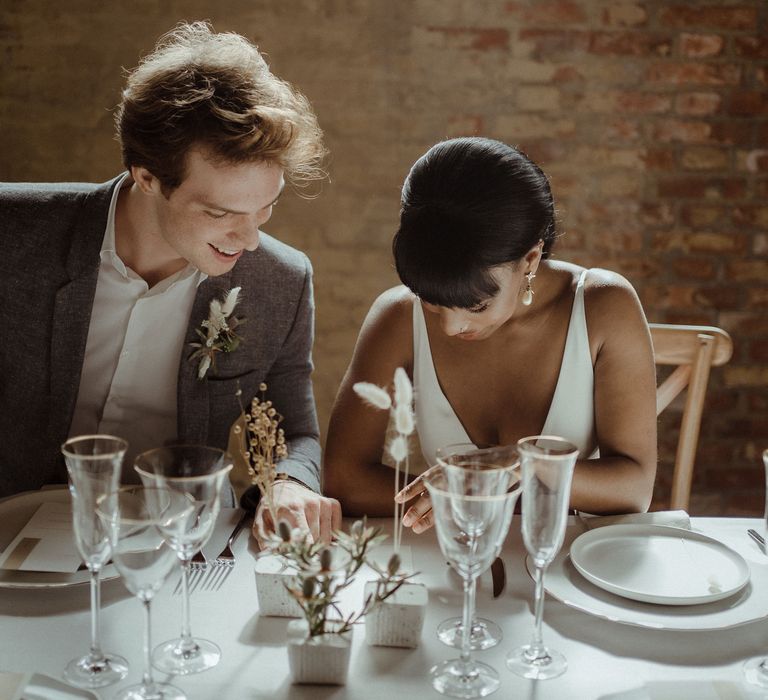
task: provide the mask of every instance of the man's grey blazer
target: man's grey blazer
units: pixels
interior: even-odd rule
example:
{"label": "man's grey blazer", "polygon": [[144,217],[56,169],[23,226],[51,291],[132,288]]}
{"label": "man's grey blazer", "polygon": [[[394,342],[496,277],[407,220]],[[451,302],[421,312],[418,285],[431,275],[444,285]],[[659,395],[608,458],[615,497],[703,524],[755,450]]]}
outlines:
{"label": "man's grey blazer", "polygon": [[[100,252],[115,180],[102,184],[0,184],[0,449],[0,497],[46,484],[67,482],[60,446],[67,439],[76,401],[100,262]],[[279,468],[319,492],[319,432],[311,382],[314,311],[311,267],[307,256],[263,233],[258,250],[244,253],[230,273],[203,281],[197,292],[178,369],[178,439],[183,442],[227,448],[229,428],[240,413],[236,392],[239,379],[244,404],[259,393],[260,382],[268,383],[267,396],[283,416],[289,454]],[[208,317],[210,301],[236,286],[243,288],[235,315],[247,319],[239,331],[245,341],[234,353],[217,353],[215,370],[210,370],[203,380],[197,380],[198,361],[189,361],[196,329]]]}

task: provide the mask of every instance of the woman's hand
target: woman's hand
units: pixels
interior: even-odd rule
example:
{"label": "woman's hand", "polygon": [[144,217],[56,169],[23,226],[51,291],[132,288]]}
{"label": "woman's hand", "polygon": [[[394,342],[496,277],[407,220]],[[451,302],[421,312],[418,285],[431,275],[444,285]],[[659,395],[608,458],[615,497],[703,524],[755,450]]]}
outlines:
{"label": "woman's hand", "polygon": [[432,467],[423,473],[394,496],[395,503],[405,503],[415,498],[416,500],[405,513],[402,524],[406,527],[411,527],[414,533],[419,534],[434,526],[434,520],[430,497],[423,480],[436,467]]}

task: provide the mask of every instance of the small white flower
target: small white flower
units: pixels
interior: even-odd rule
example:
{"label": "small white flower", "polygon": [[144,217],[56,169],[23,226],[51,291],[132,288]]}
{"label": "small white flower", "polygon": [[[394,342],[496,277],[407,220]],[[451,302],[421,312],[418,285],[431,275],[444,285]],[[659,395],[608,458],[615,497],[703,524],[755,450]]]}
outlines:
{"label": "small white flower", "polygon": [[374,384],[367,382],[358,382],[353,385],[353,390],[362,398],[372,406],[384,410],[388,410],[392,404],[389,394],[382,388]]}
{"label": "small white flower", "polygon": [[235,287],[228,292],[224,302],[221,306],[221,311],[225,318],[230,316],[239,300],[239,294],[241,290],[241,287]]}
{"label": "small white flower", "polygon": [[413,413],[410,404],[397,404],[394,412],[395,422],[395,427],[398,433],[402,435],[410,435],[413,431],[415,426]]}
{"label": "small white flower", "polygon": [[402,435],[399,435],[390,441],[389,447],[389,451],[393,459],[398,463],[404,461],[408,454],[408,443],[406,438]]}
{"label": "small white flower", "polygon": [[204,355],[201,359],[198,370],[198,379],[203,379],[211,364],[211,359],[210,355]]}
{"label": "small white flower", "polygon": [[395,403],[397,404],[410,406],[413,400],[413,391],[411,382],[406,372],[402,367],[398,367],[395,371],[394,375],[395,397]]}

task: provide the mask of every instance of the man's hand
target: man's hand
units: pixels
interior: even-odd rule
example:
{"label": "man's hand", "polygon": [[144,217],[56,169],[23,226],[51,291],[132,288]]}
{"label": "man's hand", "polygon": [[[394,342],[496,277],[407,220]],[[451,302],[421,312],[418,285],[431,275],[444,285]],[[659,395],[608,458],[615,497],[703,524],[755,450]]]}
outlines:
{"label": "man's hand", "polygon": [[[273,497],[276,516],[278,520],[286,520],[292,528],[298,528],[309,533],[313,541],[319,541],[330,543],[332,532],[341,528],[342,520],[340,503],[335,499],[324,497],[299,483],[288,480],[275,481],[273,489]],[[275,531],[275,525],[269,512],[262,502],[257,509],[252,532],[262,550],[266,543],[264,535]]]}

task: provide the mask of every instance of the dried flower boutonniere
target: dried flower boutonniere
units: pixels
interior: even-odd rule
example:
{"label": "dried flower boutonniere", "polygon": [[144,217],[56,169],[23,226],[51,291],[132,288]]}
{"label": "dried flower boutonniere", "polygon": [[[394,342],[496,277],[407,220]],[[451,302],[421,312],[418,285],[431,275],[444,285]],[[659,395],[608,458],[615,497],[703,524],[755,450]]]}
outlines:
{"label": "dried flower boutonniere", "polygon": [[201,341],[189,343],[195,350],[190,357],[191,362],[199,357],[198,379],[202,380],[211,366],[215,366],[215,356],[217,352],[232,352],[240,345],[242,339],[235,330],[244,323],[244,319],[231,316],[239,299],[240,287],[235,287],[228,292],[223,300],[213,299],[210,304],[208,319],[203,321],[200,328],[194,329]]}
{"label": "dried flower boutonniere", "polygon": [[[261,495],[261,500],[270,514],[273,523],[277,522],[276,515],[274,510],[273,491],[276,474],[276,463],[287,456],[287,446],[283,428],[279,427],[284,417],[274,408],[271,400],[266,399],[267,383],[261,383],[259,387],[262,396],[252,398],[249,413],[244,411],[245,425],[245,441],[243,455],[253,484],[257,486]],[[238,401],[242,391],[238,388]]]}
{"label": "dried flower boutonniere", "polygon": [[[411,382],[406,372],[402,367],[398,367],[394,374],[394,399],[392,399],[386,390],[374,384],[366,382],[358,382],[353,385],[354,391],[365,401],[373,407],[383,410],[389,410],[393,419],[395,435],[387,442],[387,450],[395,462],[395,495],[406,486],[409,475],[409,437],[415,429],[415,422],[413,410],[413,390]],[[394,552],[399,552],[405,504],[395,503],[394,520]],[[400,480],[400,466],[404,461],[405,467],[402,484]]]}

